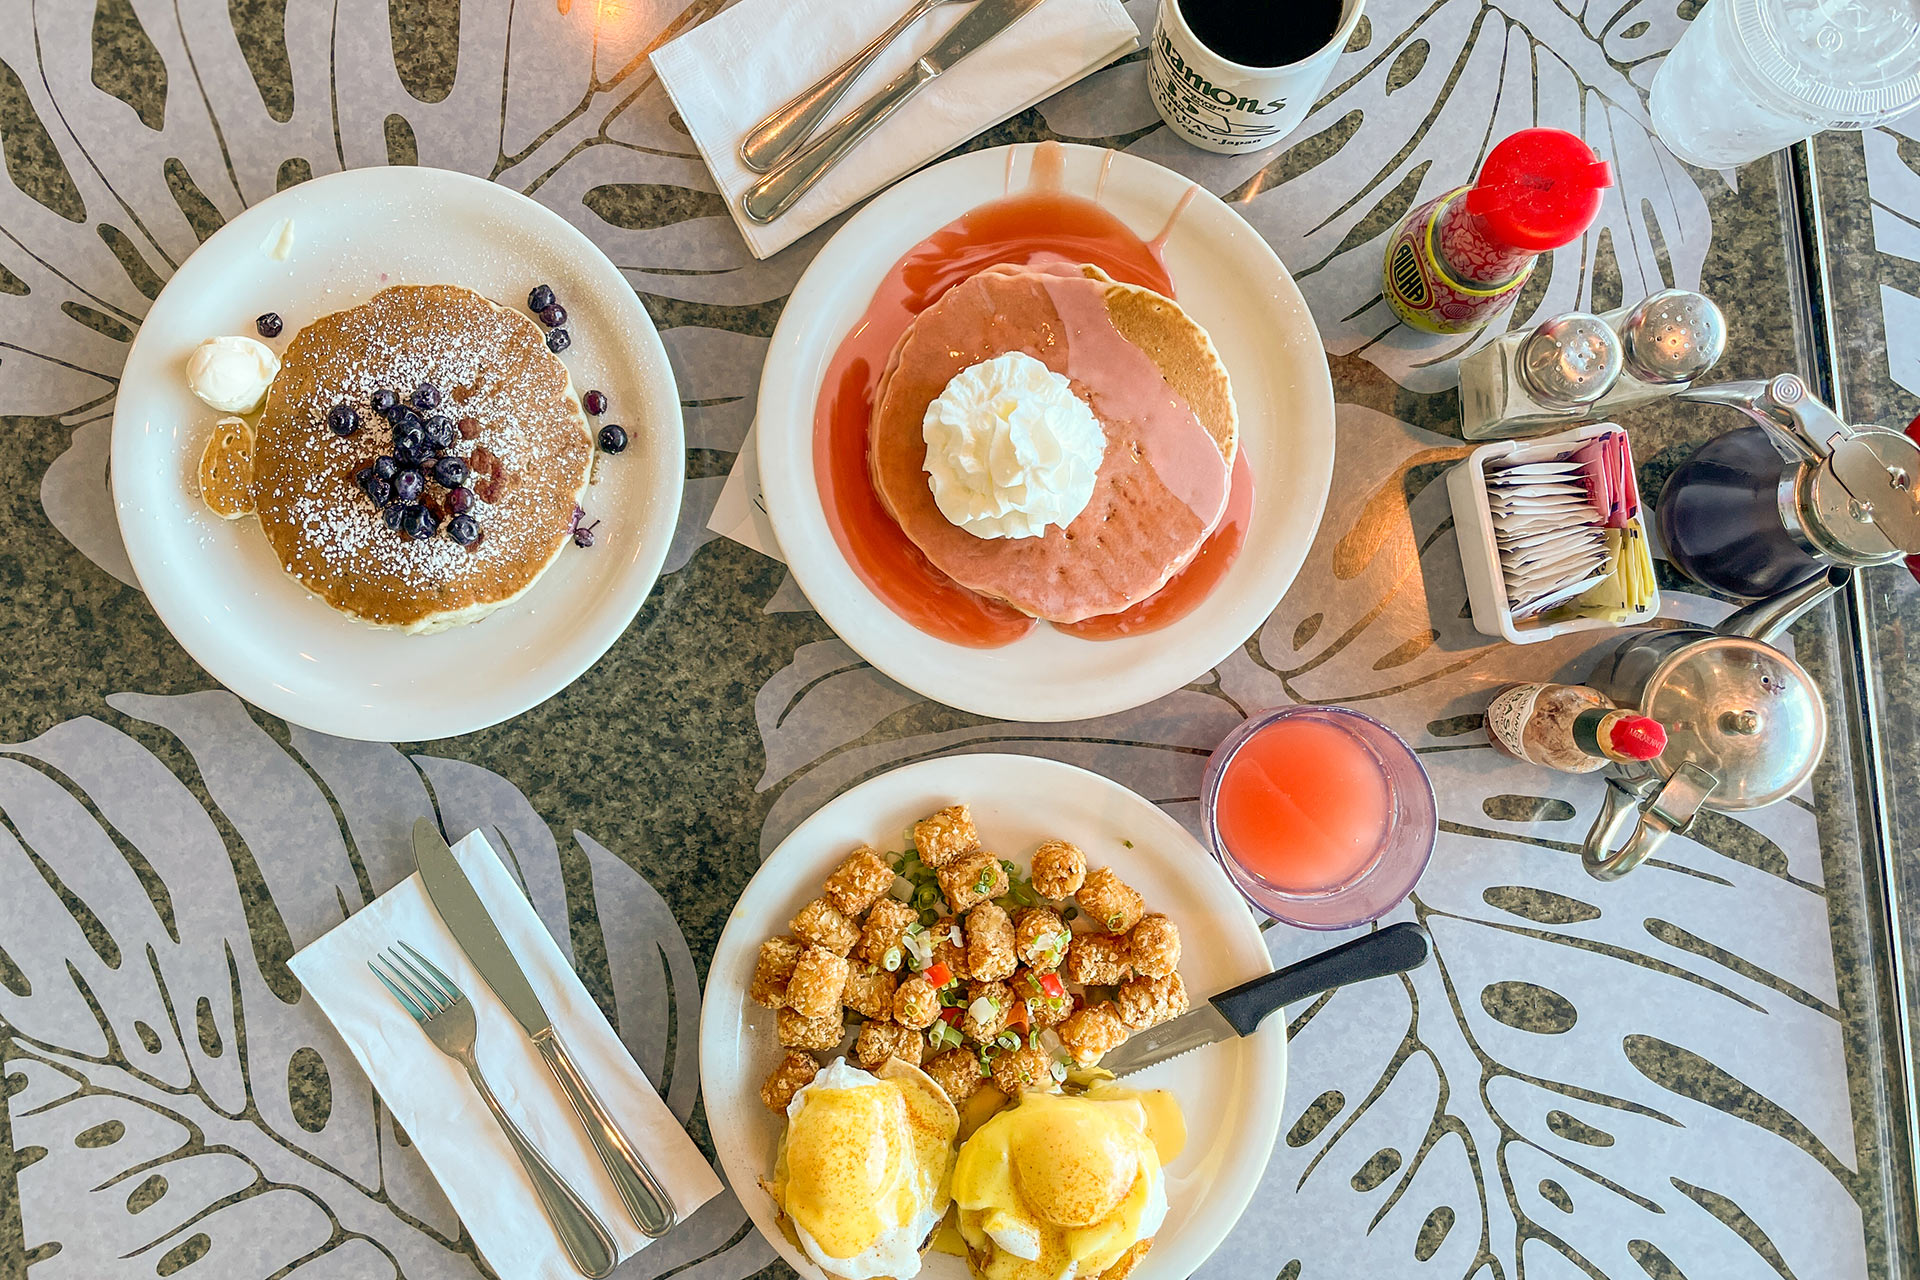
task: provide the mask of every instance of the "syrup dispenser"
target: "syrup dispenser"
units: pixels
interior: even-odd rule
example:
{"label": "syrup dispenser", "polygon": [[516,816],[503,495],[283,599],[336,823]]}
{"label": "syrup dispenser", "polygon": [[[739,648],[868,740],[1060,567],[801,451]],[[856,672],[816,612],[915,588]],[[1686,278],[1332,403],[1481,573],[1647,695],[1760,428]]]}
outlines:
{"label": "syrup dispenser", "polygon": [[1703,445],[1668,480],[1658,502],[1657,521],[1670,560],[1683,573],[1713,590],[1739,599],[1764,599],[1790,589],[1835,566],[1854,568],[1891,562],[1920,552],[1920,443],[1899,432],[1875,426],[1846,424],[1795,375],[1781,374],[1767,382],[1733,382],[1682,390],[1677,398],[1736,407],[1759,425],[1732,430]]}

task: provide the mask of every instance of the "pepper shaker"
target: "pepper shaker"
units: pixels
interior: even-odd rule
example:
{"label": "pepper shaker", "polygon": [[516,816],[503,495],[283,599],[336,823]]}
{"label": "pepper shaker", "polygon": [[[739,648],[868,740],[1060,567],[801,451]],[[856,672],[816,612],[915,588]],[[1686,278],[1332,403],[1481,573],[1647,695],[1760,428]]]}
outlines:
{"label": "pepper shaker", "polygon": [[1594,408],[1618,382],[1623,368],[1623,349],[1616,331],[1600,316],[1574,311],[1549,320],[1530,333],[1509,334],[1465,358],[1460,365],[1460,399],[1463,433],[1467,439],[1505,438],[1530,435],[1595,416]]}
{"label": "pepper shaker", "polygon": [[1617,383],[1591,409],[1596,416],[1605,416],[1621,408],[1676,394],[1705,374],[1723,355],[1726,343],[1726,322],[1718,306],[1701,293],[1671,288],[1652,295],[1636,305],[1604,313],[1600,318],[1616,329],[1623,352],[1623,371]]}

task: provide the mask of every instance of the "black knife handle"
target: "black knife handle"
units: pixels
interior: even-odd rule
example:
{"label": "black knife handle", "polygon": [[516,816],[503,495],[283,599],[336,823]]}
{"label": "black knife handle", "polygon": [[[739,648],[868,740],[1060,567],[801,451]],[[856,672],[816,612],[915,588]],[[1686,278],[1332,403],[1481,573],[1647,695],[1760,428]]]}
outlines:
{"label": "black knife handle", "polygon": [[1387,926],[1211,997],[1211,1002],[1242,1036],[1251,1035],[1265,1017],[1285,1006],[1358,981],[1410,971],[1426,963],[1432,952],[1431,938],[1423,925],[1408,921]]}

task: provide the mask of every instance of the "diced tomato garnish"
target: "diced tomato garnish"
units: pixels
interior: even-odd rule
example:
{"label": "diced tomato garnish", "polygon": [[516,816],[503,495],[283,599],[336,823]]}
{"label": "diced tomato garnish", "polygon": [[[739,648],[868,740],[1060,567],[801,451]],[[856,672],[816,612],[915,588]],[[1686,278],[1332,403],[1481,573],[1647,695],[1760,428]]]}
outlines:
{"label": "diced tomato garnish", "polygon": [[1028,1007],[1024,1001],[1015,1001],[1007,1021],[1008,1028],[1026,1028],[1029,1024],[1029,1012]]}
{"label": "diced tomato garnish", "polygon": [[964,1010],[957,1008],[944,1008],[939,1015],[942,1021],[951,1026],[958,1026],[964,1018]]}
{"label": "diced tomato garnish", "polygon": [[1042,975],[1040,979],[1041,990],[1047,997],[1058,999],[1066,994],[1064,985],[1057,973],[1049,972]]}
{"label": "diced tomato garnish", "polygon": [[948,985],[952,979],[952,974],[949,966],[944,963],[936,963],[924,969],[922,976],[929,984],[937,989]]}

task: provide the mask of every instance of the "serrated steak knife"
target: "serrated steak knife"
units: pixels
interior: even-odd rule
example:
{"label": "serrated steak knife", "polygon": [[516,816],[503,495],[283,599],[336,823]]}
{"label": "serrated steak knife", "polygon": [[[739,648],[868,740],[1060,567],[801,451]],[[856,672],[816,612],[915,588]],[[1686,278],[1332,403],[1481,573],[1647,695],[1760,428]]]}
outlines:
{"label": "serrated steak knife", "polygon": [[649,1238],[664,1235],[676,1222],[675,1209],[640,1155],[578,1069],[519,964],[434,822],[424,817],[415,821],[413,846],[423,885],[441,918],[483,979],[523,1028],[554,1075],[616,1187],[634,1224]]}
{"label": "serrated steak knife", "polygon": [[1123,1045],[1102,1057],[1098,1066],[1121,1077],[1209,1044],[1252,1034],[1266,1017],[1284,1006],[1357,981],[1409,971],[1423,965],[1431,955],[1431,940],[1423,925],[1404,921],[1365,935],[1219,994],[1189,1012],[1131,1036]]}

